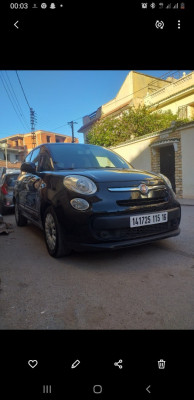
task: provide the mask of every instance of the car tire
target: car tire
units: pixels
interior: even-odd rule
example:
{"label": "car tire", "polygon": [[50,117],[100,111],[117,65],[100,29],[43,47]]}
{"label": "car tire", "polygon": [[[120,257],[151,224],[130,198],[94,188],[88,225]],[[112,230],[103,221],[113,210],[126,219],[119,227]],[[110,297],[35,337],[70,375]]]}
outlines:
{"label": "car tire", "polygon": [[51,206],[46,209],[44,216],[44,224],[43,222],[44,230],[45,240],[48,252],[53,257],[58,258],[63,256],[68,255],[71,253],[71,249],[69,249],[65,242],[65,236],[62,230],[56,214],[52,206]]}
{"label": "car tire", "polygon": [[18,203],[16,200],[15,207],[15,218],[17,226],[25,226],[27,223],[27,218],[22,215],[20,210],[19,209]]}

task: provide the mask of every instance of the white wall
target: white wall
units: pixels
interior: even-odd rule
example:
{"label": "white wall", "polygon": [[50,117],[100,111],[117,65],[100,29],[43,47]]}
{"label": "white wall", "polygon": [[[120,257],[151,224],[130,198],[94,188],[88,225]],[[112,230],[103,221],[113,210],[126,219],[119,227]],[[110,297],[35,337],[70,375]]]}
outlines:
{"label": "white wall", "polygon": [[185,129],[184,131],[181,131],[182,153],[182,157],[183,187],[183,197],[188,198],[194,198],[194,127],[190,127],[189,129]]}
{"label": "white wall", "polygon": [[134,168],[147,170],[151,172],[151,157],[150,148],[149,146],[151,142],[151,139],[145,139],[144,137],[144,140],[139,140],[132,143],[111,147],[110,149],[114,151],[120,155],[127,161],[132,164]]}

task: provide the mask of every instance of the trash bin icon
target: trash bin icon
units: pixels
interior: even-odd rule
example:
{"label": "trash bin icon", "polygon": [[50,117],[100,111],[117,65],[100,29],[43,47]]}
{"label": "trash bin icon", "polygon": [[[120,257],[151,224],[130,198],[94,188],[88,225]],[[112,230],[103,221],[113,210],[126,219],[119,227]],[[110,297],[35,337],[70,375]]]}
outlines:
{"label": "trash bin icon", "polygon": [[161,358],[158,362],[158,368],[161,369],[165,369],[165,363],[167,362],[162,359]]}

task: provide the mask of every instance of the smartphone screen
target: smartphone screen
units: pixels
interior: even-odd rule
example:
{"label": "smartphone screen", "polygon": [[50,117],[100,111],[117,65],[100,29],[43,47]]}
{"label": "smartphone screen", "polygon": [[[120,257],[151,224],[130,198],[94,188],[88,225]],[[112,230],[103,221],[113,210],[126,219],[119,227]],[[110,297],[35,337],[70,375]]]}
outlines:
{"label": "smartphone screen", "polygon": [[177,394],[189,399],[192,393],[191,361],[193,357],[194,314],[193,309],[194,257],[193,242],[194,210],[193,157],[194,135],[194,77],[191,34],[193,7],[189,2],[133,2],[128,4],[76,3],[57,2],[4,2],[1,6],[1,25],[0,97],[1,101],[0,136],[0,318],[2,392],[5,398],[16,396],[22,399],[101,399],[121,398],[154,399],[175,398]]}

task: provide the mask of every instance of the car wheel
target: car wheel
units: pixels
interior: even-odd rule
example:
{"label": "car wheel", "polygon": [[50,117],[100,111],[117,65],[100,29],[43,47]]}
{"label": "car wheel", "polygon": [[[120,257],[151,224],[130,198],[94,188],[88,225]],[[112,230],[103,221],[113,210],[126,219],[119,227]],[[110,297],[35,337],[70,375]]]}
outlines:
{"label": "car wheel", "polygon": [[15,207],[15,218],[17,226],[25,226],[27,223],[27,218],[22,215],[20,209],[19,211],[19,207],[17,202],[16,200]]}
{"label": "car wheel", "polygon": [[65,242],[65,237],[60,225],[53,207],[48,207],[45,213],[44,218],[44,230],[45,238],[47,249],[49,253],[52,257],[58,258],[67,255],[71,253],[71,249],[68,248]]}

